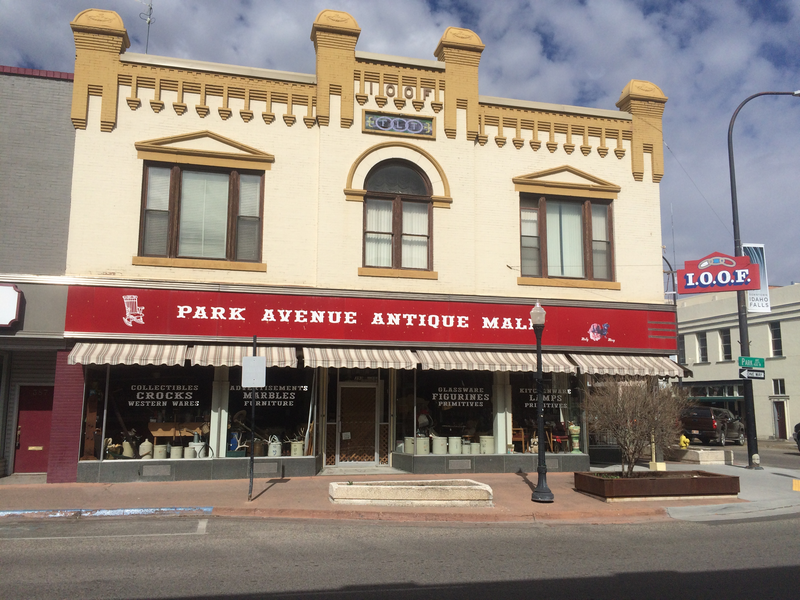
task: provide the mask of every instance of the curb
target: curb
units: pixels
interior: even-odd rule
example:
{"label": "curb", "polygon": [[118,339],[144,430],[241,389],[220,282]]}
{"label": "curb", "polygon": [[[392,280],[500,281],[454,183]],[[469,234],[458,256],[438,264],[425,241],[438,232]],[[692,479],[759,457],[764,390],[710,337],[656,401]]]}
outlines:
{"label": "curb", "polygon": [[212,513],[213,507],[164,507],[160,508],[138,508],[116,509],[68,509],[46,510],[14,510],[0,511],[0,518],[77,518],[100,517],[145,516],[152,516],[161,515],[165,516],[186,515],[208,515]]}

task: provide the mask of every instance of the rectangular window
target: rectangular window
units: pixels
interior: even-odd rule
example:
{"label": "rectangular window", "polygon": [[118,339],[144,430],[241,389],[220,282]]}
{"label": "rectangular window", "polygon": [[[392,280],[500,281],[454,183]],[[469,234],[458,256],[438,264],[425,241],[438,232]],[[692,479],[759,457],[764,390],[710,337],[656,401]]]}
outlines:
{"label": "rectangular window", "polygon": [[771,343],[772,357],[778,357],[783,356],[782,349],[780,322],[771,322],[769,324]]}
{"label": "rectangular window", "polygon": [[430,242],[430,203],[397,199],[391,200],[367,198],[365,202],[364,247],[364,267],[375,267],[429,270],[431,253]]}
{"label": "rectangular window", "polygon": [[141,256],[156,256],[258,262],[261,254],[263,174],[221,169],[207,170],[187,166],[146,164],[144,175],[144,201],[140,249]]}
{"label": "rectangular window", "polygon": [[613,253],[611,217],[611,206],[607,202],[575,198],[537,198],[528,194],[522,194],[520,204],[520,218],[521,276],[526,277],[555,277],[603,280],[613,281]]}
{"label": "rectangular window", "polygon": [[785,379],[772,379],[773,389],[773,395],[785,395]]}
{"label": "rectangular window", "polygon": [[730,329],[723,329],[719,331],[720,339],[720,344],[721,358],[723,361],[732,360],[731,332]]}
{"label": "rectangular window", "polygon": [[682,365],[686,365],[685,340],[685,335],[678,335],[678,363]]}
{"label": "rectangular window", "polygon": [[708,362],[708,359],[707,334],[704,332],[697,334],[698,363],[699,362],[703,363]]}
{"label": "rectangular window", "polygon": [[583,233],[582,208],[581,204],[559,201],[549,201],[546,208],[547,242],[547,259],[548,276],[553,277],[569,277],[584,278]]}
{"label": "rectangular window", "polygon": [[521,225],[521,275],[528,277],[537,277],[541,276],[540,248],[540,242],[538,226],[538,208],[521,207],[520,215]]}
{"label": "rectangular window", "polygon": [[592,204],[591,208],[592,220],[592,256],[593,274],[595,279],[609,280],[611,277],[611,261],[610,241],[608,223],[608,207],[604,205]]}

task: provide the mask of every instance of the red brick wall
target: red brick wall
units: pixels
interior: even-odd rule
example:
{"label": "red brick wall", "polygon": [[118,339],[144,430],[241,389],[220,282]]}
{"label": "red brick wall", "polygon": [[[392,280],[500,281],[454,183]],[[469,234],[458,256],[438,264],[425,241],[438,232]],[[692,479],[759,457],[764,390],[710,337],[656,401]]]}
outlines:
{"label": "red brick wall", "polygon": [[77,469],[82,431],[82,417],[84,384],[83,369],[81,365],[67,365],[68,351],[58,351],[56,360],[55,381],[50,447],[47,478],[47,483],[60,483],[77,482]]}

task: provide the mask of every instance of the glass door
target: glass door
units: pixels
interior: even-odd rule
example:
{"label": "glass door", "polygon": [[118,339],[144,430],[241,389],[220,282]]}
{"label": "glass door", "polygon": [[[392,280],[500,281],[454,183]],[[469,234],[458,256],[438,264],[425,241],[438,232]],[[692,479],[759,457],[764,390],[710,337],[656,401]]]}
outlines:
{"label": "glass door", "polygon": [[339,389],[337,441],[337,457],[336,464],[345,463],[378,464],[378,413],[377,409],[378,395],[378,388],[377,383],[343,383],[339,385]]}

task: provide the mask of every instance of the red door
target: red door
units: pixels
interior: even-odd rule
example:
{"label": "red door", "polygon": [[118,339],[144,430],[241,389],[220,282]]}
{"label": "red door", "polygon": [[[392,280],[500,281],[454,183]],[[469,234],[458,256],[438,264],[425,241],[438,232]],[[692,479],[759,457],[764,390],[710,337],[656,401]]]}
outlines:
{"label": "red door", "polygon": [[52,410],[54,390],[53,386],[21,386],[19,396],[19,411],[14,468],[15,473],[47,473]]}

